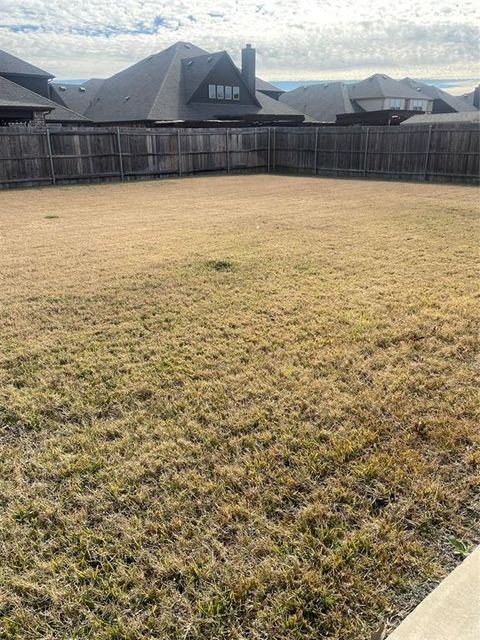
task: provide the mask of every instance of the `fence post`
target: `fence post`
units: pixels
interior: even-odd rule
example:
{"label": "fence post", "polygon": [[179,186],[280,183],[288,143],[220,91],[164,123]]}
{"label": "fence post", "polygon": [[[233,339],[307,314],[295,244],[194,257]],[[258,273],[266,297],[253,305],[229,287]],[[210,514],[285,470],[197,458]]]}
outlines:
{"label": "fence post", "polygon": [[272,146],[273,144],[272,157],[272,171],[274,172],[276,169],[276,129],[274,126],[273,131],[273,139]]}
{"label": "fence post", "polygon": [[119,161],[119,167],[121,179],[123,182],[124,178],[124,174],[123,159],[121,143],[121,136],[119,127],[117,127],[116,130],[117,142],[117,146]]}
{"label": "fence post", "polygon": [[427,178],[428,166],[430,153],[430,149],[432,130],[432,125],[429,125],[428,133],[427,146],[425,154],[425,158],[424,171],[423,179],[426,180]]}
{"label": "fence post", "polygon": [[182,174],[182,161],[181,144],[181,140],[180,136],[181,136],[180,130],[177,130],[177,145],[178,165],[178,175],[181,176]]}
{"label": "fence post", "polygon": [[226,163],[227,173],[230,173],[230,161],[229,142],[229,129],[226,129]]}
{"label": "fence post", "polygon": [[51,171],[52,183],[54,186],[56,183],[56,179],[54,167],[54,166],[51,143],[50,134],[50,133],[48,126],[46,130],[47,142],[47,146],[48,150],[50,167]]}
{"label": "fence post", "polygon": [[367,159],[368,153],[369,133],[369,127],[366,127],[365,145],[364,154],[363,176],[366,176],[367,172]]}
{"label": "fence post", "polygon": [[317,173],[317,162],[318,146],[318,142],[319,128],[317,127],[315,131],[315,135],[314,156],[314,161],[313,174],[316,175]]}
{"label": "fence post", "polygon": [[270,127],[268,127],[267,130],[267,173],[270,172],[270,154],[271,156],[270,149]]}

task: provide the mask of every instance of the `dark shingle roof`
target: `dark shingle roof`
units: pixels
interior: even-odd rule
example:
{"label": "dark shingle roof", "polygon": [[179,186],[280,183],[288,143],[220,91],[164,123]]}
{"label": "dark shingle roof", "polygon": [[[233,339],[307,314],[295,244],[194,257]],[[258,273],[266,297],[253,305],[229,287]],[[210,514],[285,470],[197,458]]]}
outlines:
{"label": "dark shingle roof", "polygon": [[306,85],[285,93],[279,97],[280,102],[290,106],[295,109],[310,116],[320,122],[335,122],[337,113],[352,113],[359,110],[352,102],[349,97],[348,86],[340,81],[326,84]]}
{"label": "dark shingle roof", "polygon": [[42,76],[46,78],[53,78],[54,76],[27,62],[0,49],[0,75],[27,75]]}
{"label": "dark shingle roof", "polygon": [[256,91],[256,97],[261,106],[261,114],[264,115],[291,116],[298,116],[303,115],[305,122],[313,122],[316,120],[309,114],[305,114],[305,112],[289,105],[285,103],[282,103],[268,96],[260,91]]}
{"label": "dark shingle roof", "polygon": [[421,93],[426,95],[433,100],[437,99],[441,100],[457,112],[462,112],[475,111],[476,109],[473,105],[473,101],[471,106],[459,97],[454,96],[447,92],[434,86],[419,82],[407,77],[401,80],[400,82],[408,86],[414,90],[420,90]]}
{"label": "dark shingle roof", "polygon": [[350,97],[354,100],[358,100],[372,98],[396,98],[413,99],[420,98],[427,99],[430,97],[421,91],[417,91],[407,84],[398,81],[384,74],[375,74],[350,87]]}
{"label": "dark shingle roof", "polygon": [[88,108],[101,87],[105,81],[103,79],[93,78],[81,84],[66,84],[59,82],[54,82],[50,83],[50,95],[52,100],[78,113],[83,114]]}
{"label": "dark shingle roof", "polygon": [[268,82],[261,79],[257,77],[256,80],[256,90],[264,92],[264,91],[268,92],[283,93],[285,92],[281,89]]}
{"label": "dark shingle roof", "polygon": [[[175,112],[179,100],[181,63],[182,59],[196,55],[204,55],[205,51],[189,43],[180,42],[156,54],[150,56],[105,80],[102,86],[96,95],[92,104],[85,112],[86,116],[98,121],[144,121],[162,119],[174,119],[178,117]],[[164,98],[162,106],[167,118],[161,118],[162,114],[159,110],[159,97],[161,93]]]}
{"label": "dark shingle roof", "polygon": [[45,117],[48,122],[82,122],[87,123],[89,122],[85,117],[70,110],[5,78],[0,76],[0,105],[13,108],[18,107],[48,112]]}
{"label": "dark shingle roof", "polygon": [[0,77],[0,108],[20,108],[24,109],[29,108],[46,112],[54,108],[52,106],[48,106],[43,103],[41,96],[40,96],[1,76]]}
{"label": "dark shingle roof", "polygon": [[474,90],[470,92],[459,97],[461,99],[467,103],[469,105],[473,106],[473,102],[474,96],[475,91]]}
{"label": "dark shingle roof", "polygon": [[[208,120],[220,116],[251,113],[267,115],[302,115],[257,91],[255,97],[257,104],[250,105],[188,102],[210,70],[223,57],[230,58],[226,52],[209,53],[190,43],[179,42],[170,47],[141,61],[105,80],[90,106],[85,112],[86,116],[98,122],[158,121],[181,120]],[[240,71],[231,62],[238,74]]]}

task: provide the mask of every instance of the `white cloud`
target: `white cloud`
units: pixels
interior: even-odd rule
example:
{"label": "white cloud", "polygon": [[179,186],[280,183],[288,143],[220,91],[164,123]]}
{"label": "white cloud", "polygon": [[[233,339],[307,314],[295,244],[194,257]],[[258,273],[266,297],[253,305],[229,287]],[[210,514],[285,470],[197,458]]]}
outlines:
{"label": "white cloud", "polygon": [[227,49],[238,62],[240,49],[246,41],[251,41],[258,50],[258,72],[267,79],[319,79],[358,78],[375,71],[382,71],[398,77],[403,76],[449,78],[470,78],[479,76],[479,10],[472,0],[453,5],[449,0],[426,0],[421,4],[414,0],[399,3],[383,0],[360,1],[330,0],[315,3],[308,0],[201,0],[195,3],[178,0],[84,0],[76,6],[64,0],[0,0],[0,47],[30,61],[62,78],[84,78],[110,75],[149,54],[180,40],[190,41],[208,50]]}

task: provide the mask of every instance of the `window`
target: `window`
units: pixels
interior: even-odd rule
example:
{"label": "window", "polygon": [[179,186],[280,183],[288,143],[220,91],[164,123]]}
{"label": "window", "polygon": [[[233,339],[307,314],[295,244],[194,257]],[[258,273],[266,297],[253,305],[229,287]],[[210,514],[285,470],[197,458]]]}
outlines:
{"label": "window", "polygon": [[388,108],[393,109],[399,109],[399,110],[404,108],[404,100],[399,98],[390,98],[389,101]]}
{"label": "window", "polygon": [[410,109],[416,111],[424,111],[425,109],[425,101],[423,100],[418,99],[414,99],[410,101]]}
{"label": "window", "polygon": [[209,99],[215,99],[216,97],[216,85],[212,84],[209,84],[208,88],[209,92]]}
{"label": "window", "polygon": [[224,86],[222,85],[217,85],[217,99],[224,99]]}
{"label": "window", "polygon": [[232,100],[232,87],[230,86],[225,86],[225,99],[228,100]]}
{"label": "window", "polygon": [[238,86],[234,86],[233,89],[233,100],[239,100],[240,98],[240,90]]}

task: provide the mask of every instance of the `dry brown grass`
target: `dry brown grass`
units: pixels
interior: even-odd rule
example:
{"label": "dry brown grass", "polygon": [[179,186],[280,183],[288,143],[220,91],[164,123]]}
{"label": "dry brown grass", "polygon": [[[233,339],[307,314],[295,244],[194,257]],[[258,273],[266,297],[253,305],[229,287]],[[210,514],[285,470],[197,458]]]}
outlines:
{"label": "dry brown grass", "polygon": [[0,192],[0,388],[1,451],[0,518],[0,638],[193,639],[365,639],[380,620],[404,614],[451,566],[455,552],[446,542],[450,534],[473,543],[479,464],[475,356],[478,345],[478,191],[470,187],[263,176],[239,176]]}

